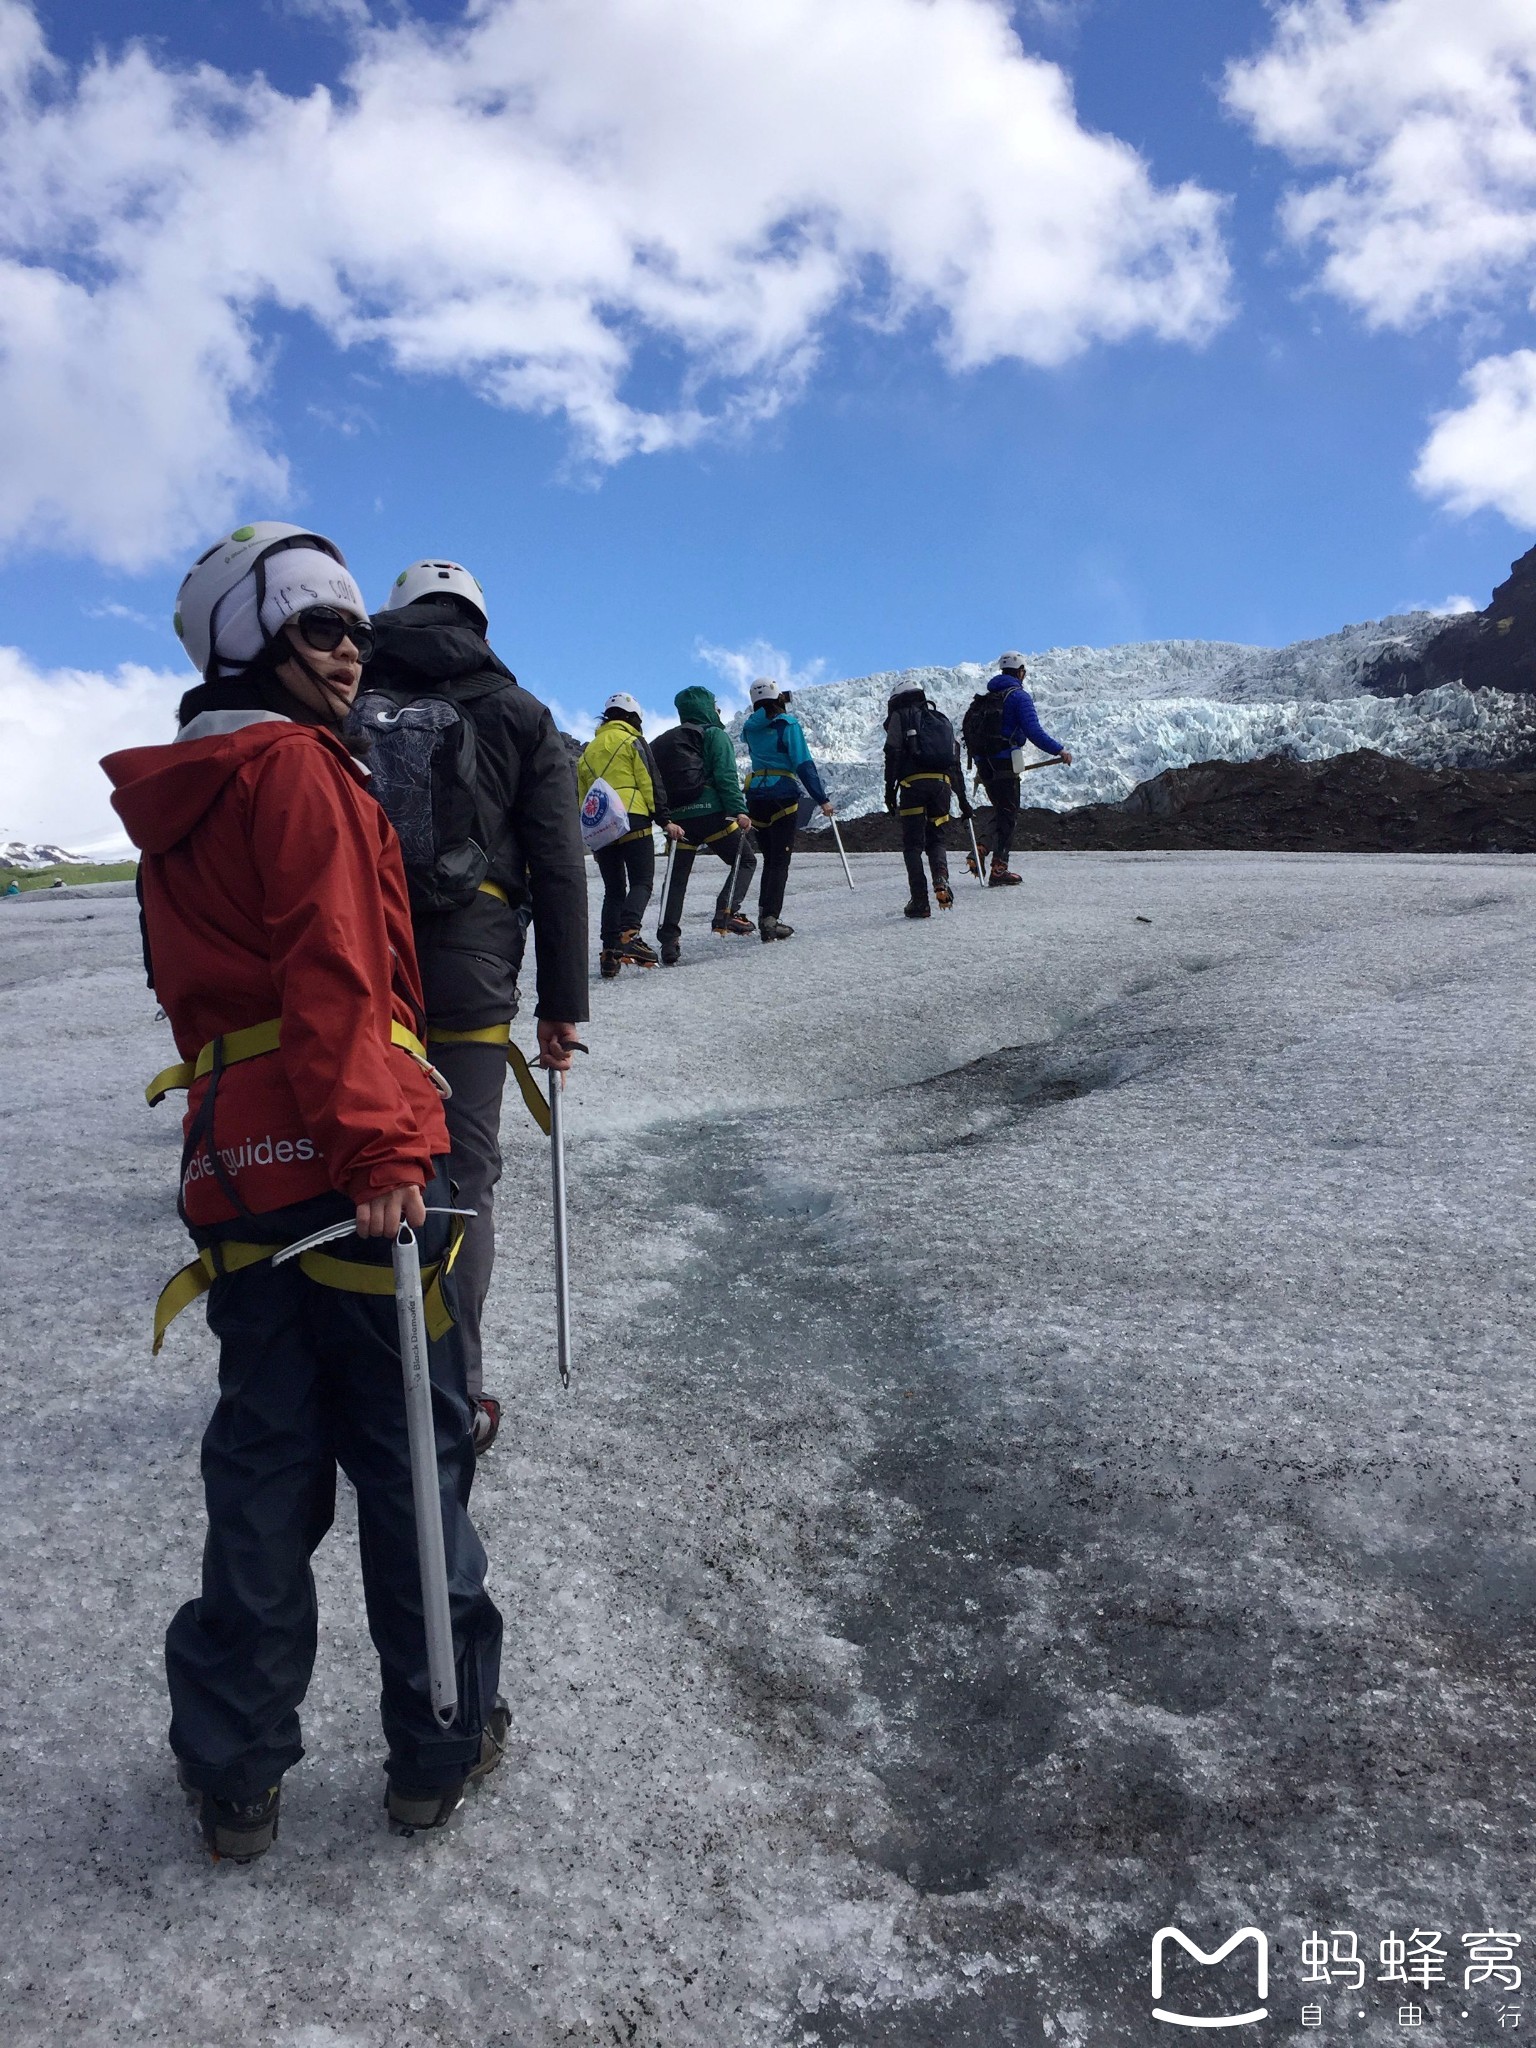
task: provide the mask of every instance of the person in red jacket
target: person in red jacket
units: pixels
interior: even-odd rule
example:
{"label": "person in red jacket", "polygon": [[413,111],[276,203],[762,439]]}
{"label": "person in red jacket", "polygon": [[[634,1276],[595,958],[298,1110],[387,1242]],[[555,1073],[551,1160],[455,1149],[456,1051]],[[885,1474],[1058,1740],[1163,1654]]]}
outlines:
{"label": "person in red jacket", "polygon": [[[248,1861],[276,1839],[282,1776],[303,1754],[298,1716],[316,1653],[317,1609],[310,1559],[332,1522],[338,1463],[354,1484],[369,1625],[380,1660],[390,1822],[402,1830],[442,1825],[503,1752],[510,1714],[497,1692],[502,1621],[485,1590],[485,1555],[466,1511],[475,1464],[462,1354],[453,1326],[445,1126],[436,1079],[423,1054],[421,997],[400,844],[340,731],[373,641],[362,596],[332,542],[294,527],[265,523],[241,528],[198,560],[181,586],[176,627],[205,681],[183,698],[176,741],[108,756],[115,806],[143,855],[139,870],[146,963],[186,1068],[155,1085],[189,1084],[178,1206],[201,1255],[188,1274],[208,1289],[208,1322],[220,1340],[219,1399],[201,1451],[208,1517],[201,1594],[175,1614],[165,1639],[173,1753],[213,1854]],[[433,1336],[430,1365],[459,1697],[458,1717],[444,1731],[431,1710],[390,1248],[403,1219],[420,1235]],[[276,1267],[270,1253],[330,1224],[352,1220],[357,1235]]]}

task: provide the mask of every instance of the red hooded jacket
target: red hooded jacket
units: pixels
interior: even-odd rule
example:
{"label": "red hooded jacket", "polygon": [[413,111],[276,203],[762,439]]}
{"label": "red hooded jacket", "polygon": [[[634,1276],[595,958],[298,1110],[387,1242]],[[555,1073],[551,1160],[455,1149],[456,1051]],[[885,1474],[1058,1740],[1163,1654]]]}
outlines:
{"label": "red hooded jacket", "polygon": [[[113,803],[142,854],[142,898],[155,987],[183,1059],[190,1060],[215,1036],[281,1017],[280,1048],[227,1068],[219,1078],[211,1139],[245,1208],[258,1214],[336,1189],[355,1202],[431,1178],[431,1159],[449,1150],[438,1091],[411,1053],[390,1043],[392,1019],[418,1033],[423,1015],[405,879],[397,836],[344,746],[326,730],[252,713],[252,722],[213,736],[119,752],[101,764],[115,786]],[[204,1146],[188,1165],[183,1184],[184,1213],[197,1225],[237,1215],[218,1185]],[[189,1130],[210,1082],[204,1077],[190,1090],[185,1130]]]}

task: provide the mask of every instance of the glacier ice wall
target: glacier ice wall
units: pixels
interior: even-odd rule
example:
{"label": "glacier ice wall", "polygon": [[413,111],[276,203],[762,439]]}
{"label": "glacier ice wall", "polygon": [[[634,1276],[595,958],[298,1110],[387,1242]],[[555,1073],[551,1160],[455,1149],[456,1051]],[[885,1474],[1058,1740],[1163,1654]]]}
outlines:
{"label": "glacier ice wall", "polygon": [[[1029,777],[1025,801],[1057,810],[1122,799],[1135,785],[1171,768],[1211,759],[1246,760],[1277,753],[1315,760],[1366,746],[1425,766],[1494,765],[1536,747],[1536,706],[1524,697],[1451,685],[1402,699],[1383,699],[1362,692],[1361,679],[1368,665],[1389,647],[1415,654],[1444,621],[1425,612],[1360,625],[1278,650],[1191,640],[1133,643],[1105,649],[1059,648],[1028,656],[1029,682],[1044,725],[1074,753],[1074,766]],[[920,685],[958,725],[967,703],[994,671],[990,665],[963,663],[951,668],[925,667],[808,688],[796,694],[795,708],[838,808],[852,815],[881,808],[883,726],[887,699],[897,687]]]}

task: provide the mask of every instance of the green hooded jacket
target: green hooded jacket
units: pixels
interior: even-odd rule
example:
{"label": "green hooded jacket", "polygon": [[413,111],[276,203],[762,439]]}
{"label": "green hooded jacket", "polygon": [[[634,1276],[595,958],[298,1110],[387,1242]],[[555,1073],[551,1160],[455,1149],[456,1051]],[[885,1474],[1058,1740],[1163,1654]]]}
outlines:
{"label": "green hooded jacket", "polygon": [[706,776],[705,792],[694,802],[674,809],[672,816],[678,823],[717,812],[733,818],[745,812],[746,807],[739,779],[735,749],[723,725],[713,693],[701,686],[689,686],[676,694],[674,701],[681,722],[703,728],[702,744]]}

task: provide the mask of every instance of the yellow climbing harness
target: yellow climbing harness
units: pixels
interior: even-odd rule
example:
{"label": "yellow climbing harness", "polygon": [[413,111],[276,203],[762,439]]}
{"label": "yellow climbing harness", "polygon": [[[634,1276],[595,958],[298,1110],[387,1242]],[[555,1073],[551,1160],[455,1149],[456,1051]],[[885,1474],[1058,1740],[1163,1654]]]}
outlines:
{"label": "yellow climbing harness", "polygon": [[[907,790],[913,784],[928,780],[939,782],[945,785],[946,792],[942,817],[947,820],[949,814],[948,791],[950,786],[948,774],[941,771],[920,771],[901,778],[898,784],[898,789]],[[918,815],[930,815],[935,823],[940,822],[940,816],[936,803],[921,803],[901,807],[897,814],[902,817]]]}
{"label": "yellow climbing harness", "polygon": [[[194,1061],[178,1063],[157,1074],[144,1091],[150,1107],[156,1106],[170,1091],[187,1088],[213,1071],[216,1061],[223,1069],[278,1050],[281,1037],[281,1019],[272,1019],[219,1036],[202,1048]],[[432,1070],[422,1041],[402,1023],[391,1020],[391,1043],[407,1051],[430,1075]]]}
{"label": "yellow climbing harness", "polygon": [[[222,1275],[237,1273],[273,1257],[281,1245],[231,1241],[207,1247],[172,1277],[156,1299],[153,1352],[158,1355],[170,1324]],[[279,1050],[282,1019],[271,1019],[218,1036],[203,1047],[193,1061],[177,1063],[156,1075],[144,1092],[153,1108],[171,1091],[188,1088],[209,1074]],[[379,1295],[394,1294],[393,1266],[365,1264],[312,1248],[298,1255],[299,1270],[316,1283],[345,1291]],[[520,1049],[510,1042],[510,1026],[505,1023],[463,1033],[429,1028],[427,1041],[446,1044],[475,1042],[503,1045],[528,1109],[547,1136],[550,1130],[550,1110]],[[449,1249],[442,1263],[422,1270],[427,1330],[434,1341],[454,1323],[442,1292],[442,1275],[452,1269],[463,1235],[463,1222],[456,1218]],[[390,1042],[406,1051],[435,1081],[439,1079],[421,1040],[404,1024],[391,1020]],[[481,883],[482,890],[506,902],[506,894],[496,883]]]}
{"label": "yellow climbing harness", "polygon": [[724,828],[698,842],[687,840],[682,843],[687,850],[696,854],[705,850],[718,841],[735,833],[739,833],[742,829],[734,818]]}
{"label": "yellow climbing harness", "polygon": [[[203,1248],[195,1259],[177,1272],[162,1290],[155,1306],[153,1355],[160,1352],[166,1332],[177,1316],[210,1289],[216,1278],[231,1275],[272,1258],[283,1246],[230,1241]],[[376,1295],[394,1295],[393,1265],[371,1264],[339,1258],[318,1248],[299,1253],[297,1266],[313,1282],[343,1291]],[[454,1319],[443,1296],[442,1277],[453,1268],[463,1236],[463,1220],[456,1217],[448,1250],[442,1262],[422,1269],[424,1310],[429,1336],[436,1341],[452,1327]]]}
{"label": "yellow climbing harness", "polygon": [[510,1023],[501,1023],[475,1029],[459,1031],[429,1025],[428,1045],[484,1044],[505,1047],[507,1062],[516,1077],[524,1102],[535,1122],[546,1136],[550,1135],[551,1121],[548,1103],[534,1078],[530,1064],[521,1050],[510,1038]]}

